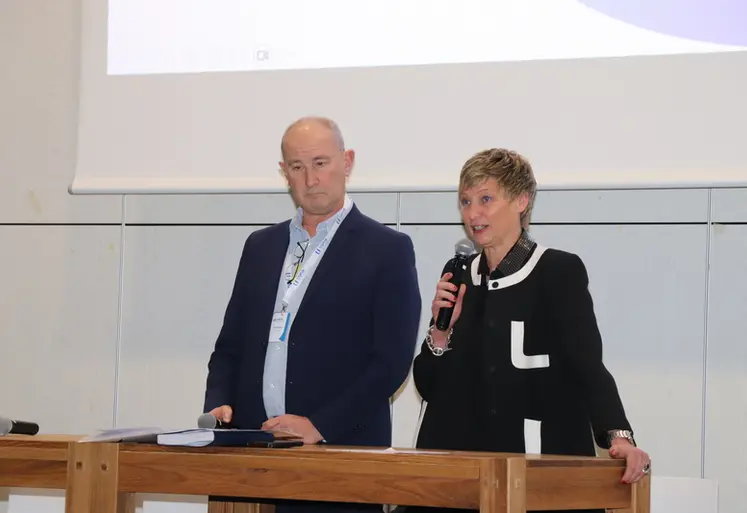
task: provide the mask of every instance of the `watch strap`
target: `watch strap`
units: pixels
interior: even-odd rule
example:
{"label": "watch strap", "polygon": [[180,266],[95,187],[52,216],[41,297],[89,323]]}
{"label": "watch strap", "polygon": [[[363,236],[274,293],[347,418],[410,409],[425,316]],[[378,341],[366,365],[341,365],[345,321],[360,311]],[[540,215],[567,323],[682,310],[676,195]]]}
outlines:
{"label": "watch strap", "polygon": [[632,431],[628,430],[615,429],[608,432],[608,444],[611,446],[613,440],[619,438],[623,438],[629,441],[633,446],[637,447]]}

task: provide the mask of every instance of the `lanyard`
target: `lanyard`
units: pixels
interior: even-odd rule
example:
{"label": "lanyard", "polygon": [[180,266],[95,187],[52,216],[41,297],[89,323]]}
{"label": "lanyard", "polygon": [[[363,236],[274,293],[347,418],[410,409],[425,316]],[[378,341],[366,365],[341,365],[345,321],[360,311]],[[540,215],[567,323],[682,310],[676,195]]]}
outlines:
{"label": "lanyard", "polygon": [[324,238],[319,244],[307,261],[303,264],[295,279],[291,283],[286,290],[282,300],[282,310],[286,311],[290,303],[291,299],[297,292],[309,273],[318,265],[319,261],[325,252],[331,240],[342,222],[351,208],[353,203],[351,198],[346,195],[343,207],[340,212],[336,215],[335,221]]}

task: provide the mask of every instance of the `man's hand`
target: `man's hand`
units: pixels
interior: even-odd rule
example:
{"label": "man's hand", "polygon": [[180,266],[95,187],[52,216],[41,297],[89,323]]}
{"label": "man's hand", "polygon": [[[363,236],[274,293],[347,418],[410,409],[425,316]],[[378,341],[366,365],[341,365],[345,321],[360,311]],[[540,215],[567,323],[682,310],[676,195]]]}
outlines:
{"label": "man's hand", "polygon": [[289,414],[285,414],[268,420],[262,426],[262,430],[279,430],[291,433],[303,438],[304,444],[315,444],[324,439],[308,418]]}
{"label": "man's hand", "polygon": [[613,458],[626,460],[626,468],[621,482],[631,484],[637,482],[647,474],[650,464],[650,458],[647,453],[631,444],[629,441],[623,438],[616,438],[612,443],[609,452],[610,456]]}
{"label": "man's hand", "polygon": [[233,413],[231,406],[225,405],[212,409],[209,413],[219,420],[224,423],[230,423],[232,419]]}

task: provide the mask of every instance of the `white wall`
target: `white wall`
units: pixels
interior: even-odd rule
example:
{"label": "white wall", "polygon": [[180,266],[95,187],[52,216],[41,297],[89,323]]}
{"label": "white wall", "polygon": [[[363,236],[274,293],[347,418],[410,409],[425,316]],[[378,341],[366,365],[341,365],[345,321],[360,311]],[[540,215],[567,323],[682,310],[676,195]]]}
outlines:
{"label": "white wall", "polygon": [[[290,217],[293,207],[286,196],[139,196],[71,197],[67,193],[74,167],[78,53],[78,0],[5,0],[0,6],[0,200],[0,415],[39,421],[43,432],[83,433],[113,425],[161,424],[165,427],[192,426],[201,407],[207,358],[220,325],[243,241],[253,229]],[[543,243],[580,253],[587,264],[601,328],[606,342],[606,361],[617,379],[639,441],[653,455],[655,474],[678,478],[712,478],[720,481],[720,513],[738,513],[747,499],[747,438],[747,345],[747,191],[716,190],[540,192],[531,232]],[[439,271],[460,235],[455,198],[449,194],[356,195],[362,211],[411,235],[416,248],[423,300],[423,327]],[[394,403],[395,445],[411,446],[420,403],[410,382]],[[9,504],[0,491],[0,512],[63,511],[59,494],[15,491]],[[187,507],[149,501],[147,513],[205,511],[200,497]]]}

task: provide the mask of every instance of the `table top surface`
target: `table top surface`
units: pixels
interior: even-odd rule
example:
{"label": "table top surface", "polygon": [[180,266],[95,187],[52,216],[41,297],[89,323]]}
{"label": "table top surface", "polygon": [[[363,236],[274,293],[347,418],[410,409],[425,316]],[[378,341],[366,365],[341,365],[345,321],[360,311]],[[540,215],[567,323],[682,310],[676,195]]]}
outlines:
{"label": "table top surface", "polygon": [[[120,443],[120,451],[130,454],[144,453],[229,455],[234,456],[268,456],[285,458],[360,459],[385,462],[392,461],[427,462],[448,461],[453,462],[460,460],[473,462],[486,459],[524,458],[528,467],[564,466],[573,467],[624,467],[624,461],[605,457],[568,456],[554,455],[477,452],[415,449],[411,448],[393,448],[314,445],[286,448],[204,447],[163,446],[153,444],[131,443]],[[0,448],[39,448],[60,449],[85,437],[83,435],[61,435],[49,434],[32,436],[14,435],[0,437]]]}
{"label": "table top surface", "polygon": [[79,435],[59,435],[51,434],[49,435],[38,435],[34,436],[18,435],[12,435],[0,436],[0,447],[25,447],[54,448],[66,447],[71,442],[75,442],[83,437]]}

